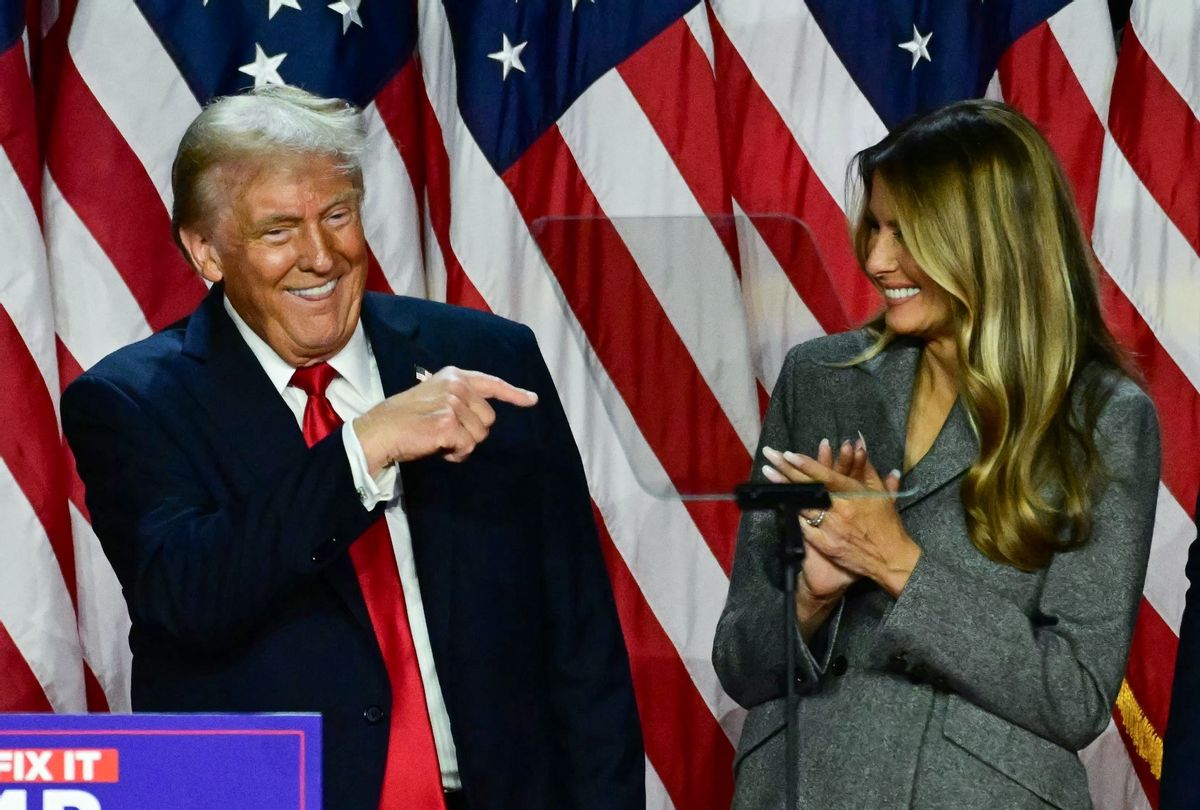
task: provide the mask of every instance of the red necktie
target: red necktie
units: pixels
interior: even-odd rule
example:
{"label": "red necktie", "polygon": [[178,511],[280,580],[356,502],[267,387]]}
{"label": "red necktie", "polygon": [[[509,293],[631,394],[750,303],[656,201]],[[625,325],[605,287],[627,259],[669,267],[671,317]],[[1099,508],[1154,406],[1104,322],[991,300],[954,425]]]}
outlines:
{"label": "red necktie", "polygon": [[[350,547],[350,554],[389,676],[392,697],[387,758],[379,807],[383,810],[441,810],[445,808],[439,767],[420,671],[389,531],[384,518],[380,516]],[[325,362],[295,370],[290,383],[308,395],[303,418],[303,436],[310,447],[340,427],[342,422],[326,397],[327,386],[339,374]]]}

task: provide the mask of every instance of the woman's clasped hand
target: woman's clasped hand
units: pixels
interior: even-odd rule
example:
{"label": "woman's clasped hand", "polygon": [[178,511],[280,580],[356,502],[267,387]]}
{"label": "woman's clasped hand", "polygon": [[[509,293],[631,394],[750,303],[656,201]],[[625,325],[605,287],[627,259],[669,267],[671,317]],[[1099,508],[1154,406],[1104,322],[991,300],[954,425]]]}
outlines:
{"label": "woman's clasped hand", "polygon": [[865,577],[876,582],[894,597],[899,594],[920,557],[920,548],[904,529],[894,499],[900,489],[901,473],[896,469],[881,477],[870,460],[865,440],[860,433],[856,440],[841,442],[836,457],[827,438],[820,443],[815,458],[801,453],[763,446],[762,454],[770,463],[762,467],[763,476],[775,483],[822,483],[833,497],[829,509],[802,511],[799,523],[804,536],[805,555],[797,585],[797,616],[805,632],[814,617],[822,616],[855,580]]}

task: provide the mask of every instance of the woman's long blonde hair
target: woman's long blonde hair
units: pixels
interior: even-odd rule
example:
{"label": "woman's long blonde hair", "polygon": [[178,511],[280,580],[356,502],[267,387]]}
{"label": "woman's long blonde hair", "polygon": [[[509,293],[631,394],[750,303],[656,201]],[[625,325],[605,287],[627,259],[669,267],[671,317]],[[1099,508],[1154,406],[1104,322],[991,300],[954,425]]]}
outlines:
{"label": "woman's long blonde hair", "polygon": [[[1028,571],[1046,566],[1054,553],[1080,546],[1091,533],[1092,486],[1104,472],[1093,437],[1096,420],[1117,376],[1098,369],[1129,369],[1123,353],[1103,321],[1094,266],[1069,186],[1048,144],[1028,120],[1005,104],[975,99],[947,106],[908,123],[856,157],[853,167],[864,195],[852,236],[860,265],[865,268],[869,230],[866,207],[875,178],[885,182],[908,250],[925,273],[951,296],[957,334],[959,391],[977,435],[981,452],[963,480],[961,495],[973,544],[989,558]],[[880,319],[873,324],[879,339],[863,358],[877,353],[894,338]]]}

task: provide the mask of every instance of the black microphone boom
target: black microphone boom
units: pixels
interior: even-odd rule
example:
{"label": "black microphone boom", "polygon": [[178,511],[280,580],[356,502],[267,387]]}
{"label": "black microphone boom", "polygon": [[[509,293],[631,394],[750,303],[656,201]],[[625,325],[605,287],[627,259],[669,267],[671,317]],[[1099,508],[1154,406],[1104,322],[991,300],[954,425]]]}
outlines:
{"label": "black microphone boom", "polygon": [[785,484],[748,482],[736,486],[735,497],[737,504],[742,511],[773,510],[782,508],[791,510],[810,509],[828,509],[831,504],[830,496],[824,485],[819,483],[789,483]]}

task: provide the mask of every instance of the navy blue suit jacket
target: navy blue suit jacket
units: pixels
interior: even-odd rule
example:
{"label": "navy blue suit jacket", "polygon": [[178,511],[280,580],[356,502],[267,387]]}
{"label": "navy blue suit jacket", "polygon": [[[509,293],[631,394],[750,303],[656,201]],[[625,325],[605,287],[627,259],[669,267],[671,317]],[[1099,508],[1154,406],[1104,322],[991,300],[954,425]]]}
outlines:
{"label": "navy blue suit jacket", "polygon": [[[1164,756],[1159,807],[1163,810],[1200,808],[1200,535],[1190,546],[1186,572],[1189,583],[1181,626],[1169,717],[1164,740]],[[1195,515],[1200,523],[1200,496],[1198,496]]]}
{"label": "navy blue suit jacket", "polygon": [[[386,751],[390,697],[387,675],[346,548],[379,515],[360,506],[339,434],[306,448],[300,428],[224,311],[219,284],[186,321],[107,357],[72,384],[61,399],[64,428],[85,485],[93,525],[123,587],[132,620],[132,700],[135,711],[317,711],[323,715],[325,806],[335,810],[377,807]],[[486,371],[539,394],[539,405],[524,410],[499,403],[493,432],[464,464],[433,457],[403,465],[400,473],[431,644],[452,727],[464,788],[472,809],[644,808],[644,759],[626,655],[600,551],[581,463],[557,396],[530,329],[493,316],[416,299],[367,294],[361,316],[389,396],[415,384],[414,365],[435,370],[447,365]]]}

